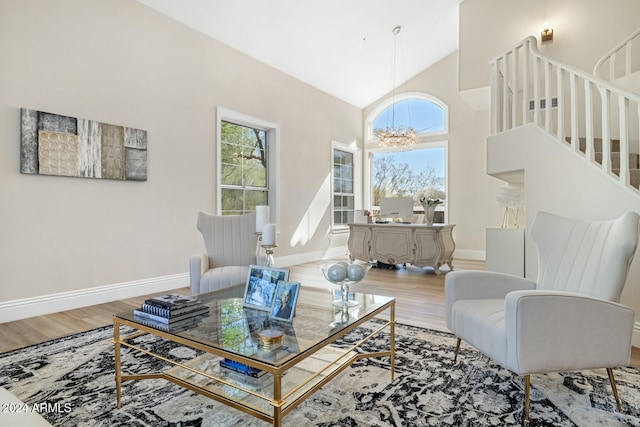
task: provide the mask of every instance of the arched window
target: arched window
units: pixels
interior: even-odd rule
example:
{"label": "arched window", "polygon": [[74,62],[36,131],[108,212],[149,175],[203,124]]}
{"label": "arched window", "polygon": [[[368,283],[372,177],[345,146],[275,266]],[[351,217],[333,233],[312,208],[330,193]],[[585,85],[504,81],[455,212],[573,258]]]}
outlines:
{"label": "arched window", "polygon": [[390,127],[403,127],[410,126],[415,129],[418,138],[423,135],[448,133],[448,108],[441,100],[423,93],[406,93],[394,97],[382,103],[370,114],[367,123],[367,139],[372,142],[376,139],[375,130]]}
{"label": "arched window", "polygon": [[[448,187],[447,182],[448,172],[447,168],[448,144],[448,106],[438,98],[422,93],[406,93],[398,95],[382,103],[370,113],[365,123],[367,135],[365,173],[365,210],[369,206],[374,213],[379,212],[379,202],[382,197],[412,197],[423,188],[434,187],[447,193]],[[376,130],[391,127],[402,128],[410,125],[416,132],[416,144],[407,146],[387,148],[379,145],[376,136]],[[436,222],[448,222],[447,199],[443,204],[438,206],[436,213]],[[424,208],[417,202],[413,214],[422,215]]]}

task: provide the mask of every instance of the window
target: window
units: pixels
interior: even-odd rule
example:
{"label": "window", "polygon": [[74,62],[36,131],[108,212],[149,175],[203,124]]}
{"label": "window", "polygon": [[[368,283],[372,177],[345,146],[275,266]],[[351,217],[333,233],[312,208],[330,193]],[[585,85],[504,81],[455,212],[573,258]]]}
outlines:
{"label": "window", "polygon": [[359,195],[358,186],[360,168],[359,164],[361,160],[355,145],[349,146],[334,141],[331,148],[332,152],[332,160],[333,164],[331,177],[332,201],[332,221],[331,225],[334,230],[347,230],[347,224],[353,223],[356,203],[356,199]]}
{"label": "window", "polygon": [[375,133],[376,129],[383,129],[392,126],[403,127],[409,124],[415,129],[418,137],[433,134],[442,134],[448,132],[448,113],[446,105],[436,98],[426,94],[416,93],[408,93],[399,95],[388,101],[383,103],[379,106],[371,113],[367,128],[368,128],[367,136],[369,141],[375,140]]}
{"label": "window", "polygon": [[[441,100],[426,94],[416,93],[408,93],[397,96],[378,106],[369,116],[366,123],[368,140],[367,147],[366,179],[365,206],[370,206],[374,213],[378,210],[380,197],[413,197],[416,192],[428,186],[447,191],[447,153],[448,143],[445,138],[448,131],[448,108]],[[388,148],[378,147],[374,130],[391,126],[402,127],[408,123],[416,130],[417,140],[415,145],[399,148]],[[437,207],[436,222],[446,222],[447,218],[446,208],[447,203],[445,198],[445,203]],[[414,208],[414,214],[422,214],[423,208],[418,203]]]}
{"label": "window", "polygon": [[277,169],[275,166],[277,142],[277,126],[230,111],[219,109],[218,116],[218,181],[219,185],[218,200],[218,213],[224,215],[236,215],[254,211],[257,205],[269,205],[273,214],[276,207],[276,196],[275,192],[277,181],[275,173]]}
{"label": "window", "polygon": [[346,226],[350,223],[353,223],[354,217],[354,202],[355,198],[354,191],[354,153],[334,147],[333,150],[333,227]]}

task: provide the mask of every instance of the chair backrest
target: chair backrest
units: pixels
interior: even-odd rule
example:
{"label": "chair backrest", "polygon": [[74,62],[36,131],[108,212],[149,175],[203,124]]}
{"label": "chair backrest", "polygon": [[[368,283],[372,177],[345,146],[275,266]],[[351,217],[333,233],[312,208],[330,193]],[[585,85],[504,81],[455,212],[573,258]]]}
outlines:
{"label": "chair backrest", "polygon": [[531,231],[531,235],[537,246],[539,268],[538,268],[537,289],[565,291],[586,294],[618,302],[625,283],[630,264],[637,247],[640,218],[636,212],[627,212],[617,219],[605,221],[588,222],[565,218],[545,212],[537,212]]}
{"label": "chair backrest", "polygon": [[203,212],[198,212],[197,227],[203,236],[211,267],[234,266],[246,266],[257,263],[255,255],[257,242],[257,235],[255,234],[256,216],[255,212],[242,215],[222,216],[211,215]]}

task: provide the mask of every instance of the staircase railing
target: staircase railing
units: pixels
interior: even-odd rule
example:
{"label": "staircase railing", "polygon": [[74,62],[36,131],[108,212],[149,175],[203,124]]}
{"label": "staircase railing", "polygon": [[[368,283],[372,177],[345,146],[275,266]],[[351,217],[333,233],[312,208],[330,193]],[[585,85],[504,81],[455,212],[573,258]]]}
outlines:
{"label": "staircase railing", "polygon": [[[638,154],[640,150],[640,96],[624,90],[592,75],[543,55],[537,49],[537,40],[530,36],[510,50],[491,61],[492,111],[492,133],[494,134],[532,123],[542,127],[564,144],[568,144],[577,153],[628,188],[638,193],[638,187],[631,185],[630,176],[629,153]],[[619,154],[612,155],[612,142],[619,139]],[[612,156],[616,162],[612,167]],[[596,156],[596,151],[603,153]]]}
{"label": "staircase railing", "polygon": [[[633,33],[617,45],[601,58],[596,64],[593,72],[594,76],[600,77],[608,81],[612,81],[618,78],[629,76],[633,72],[638,71],[640,67],[637,60],[635,64],[631,62],[634,58],[633,51],[634,42],[640,41],[640,28]],[[618,66],[618,59],[622,60],[624,66],[620,68]],[[608,77],[605,73],[605,66],[608,65]]]}

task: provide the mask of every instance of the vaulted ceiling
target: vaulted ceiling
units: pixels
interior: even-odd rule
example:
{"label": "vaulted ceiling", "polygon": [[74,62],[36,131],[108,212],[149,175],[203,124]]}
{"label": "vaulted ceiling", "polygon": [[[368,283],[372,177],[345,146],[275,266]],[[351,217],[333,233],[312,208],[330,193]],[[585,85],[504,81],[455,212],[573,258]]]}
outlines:
{"label": "vaulted ceiling", "polygon": [[[182,0],[137,0],[142,3],[184,24],[308,84],[360,108],[367,106],[407,80],[428,68],[458,48],[458,7],[463,0]],[[392,31],[397,25],[403,27],[395,41]],[[394,77],[394,43],[397,47]]]}

